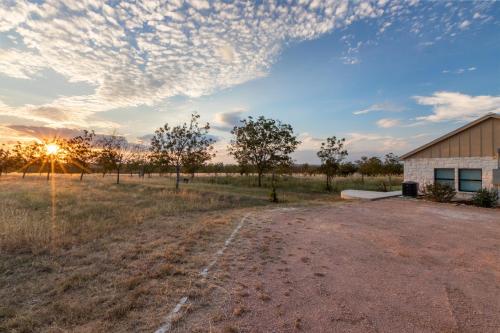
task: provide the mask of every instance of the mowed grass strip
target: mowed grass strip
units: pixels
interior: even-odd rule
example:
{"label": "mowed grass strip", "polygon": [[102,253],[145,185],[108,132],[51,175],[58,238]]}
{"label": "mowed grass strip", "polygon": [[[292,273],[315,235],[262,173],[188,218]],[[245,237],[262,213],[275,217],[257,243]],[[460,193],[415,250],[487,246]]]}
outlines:
{"label": "mowed grass strip", "polygon": [[[338,194],[343,190],[350,189],[380,191],[392,189],[397,190],[401,189],[402,176],[392,176],[390,180],[388,176],[380,176],[362,177],[359,175],[355,175],[343,177],[334,177],[332,183],[332,192],[325,192],[326,182],[324,175],[291,175],[285,174],[277,177],[277,186],[280,191],[289,195],[294,200],[294,196],[318,194],[327,195]],[[243,176],[237,175],[226,175],[220,174],[217,176],[213,175],[201,174],[193,179],[194,184],[201,183],[212,185],[224,185],[241,189],[259,189],[257,186],[257,177],[254,175]],[[262,181],[262,187],[268,191],[271,187],[272,181],[272,177],[268,175],[264,175]]]}

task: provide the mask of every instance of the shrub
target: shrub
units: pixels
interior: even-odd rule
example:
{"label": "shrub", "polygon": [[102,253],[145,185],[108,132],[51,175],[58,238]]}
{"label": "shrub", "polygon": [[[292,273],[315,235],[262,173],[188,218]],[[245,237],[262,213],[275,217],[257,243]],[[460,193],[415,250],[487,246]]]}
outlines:
{"label": "shrub", "polygon": [[453,199],[456,194],[456,192],[454,188],[446,184],[435,183],[431,183],[424,186],[423,190],[423,194],[425,198],[433,201],[442,202],[449,202]]}
{"label": "shrub", "polygon": [[490,208],[496,206],[498,198],[498,191],[494,189],[489,190],[489,189],[484,188],[475,193],[475,194],[472,200],[473,204],[477,206]]}
{"label": "shrub", "polygon": [[377,184],[377,191],[384,192],[388,192],[387,185],[385,181],[380,182],[382,183]]}
{"label": "shrub", "polygon": [[270,201],[275,203],[279,202],[276,189],[277,188],[273,187],[270,193]]}

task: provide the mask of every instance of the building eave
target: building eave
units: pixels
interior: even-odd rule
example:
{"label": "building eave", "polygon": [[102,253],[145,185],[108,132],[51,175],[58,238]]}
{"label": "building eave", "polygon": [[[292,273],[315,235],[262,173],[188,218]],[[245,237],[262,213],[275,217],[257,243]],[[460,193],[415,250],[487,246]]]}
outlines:
{"label": "building eave", "polygon": [[400,155],[400,160],[406,159],[416,154],[421,151],[426,149],[442,141],[447,139],[452,136],[453,136],[486,120],[492,118],[500,119],[500,114],[493,113],[489,113],[461,127],[434,140],[407,153],[401,156]]}

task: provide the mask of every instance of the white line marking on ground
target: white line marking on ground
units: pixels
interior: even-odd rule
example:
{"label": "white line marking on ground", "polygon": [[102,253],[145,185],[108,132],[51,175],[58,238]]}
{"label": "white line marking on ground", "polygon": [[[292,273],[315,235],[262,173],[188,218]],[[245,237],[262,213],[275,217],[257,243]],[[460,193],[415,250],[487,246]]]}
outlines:
{"label": "white line marking on ground", "polygon": [[[216,264],[218,259],[224,252],[231,243],[249,215],[251,213],[247,213],[241,220],[237,226],[226,240],[223,247],[216,252],[214,258],[200,273],[200,274],[204,280],[208,275],[208,271]],[[172,326],[172,322],[174,318],[181,309],[184,304],[188,302],[188,297],[184,295],[176,305],[165,318],[164,323],[155,333],[164,333],[169,332]]]}
{"label": "white line marking on ground", "polygon": [[157,333],[164,333],[168,332],[171,328],[173,319],[180,310],[184,304],[188,301],[188,298],[189,297],[185,296],[181,298],[181,299],[166,317],[164,323],[159,329],[154,332]]}
{"label": "white line marking on ground", "polygon": [[231,243],[236,235],[243,225],[245,221],[249,215],[249,213],[242,218],[240,222],[230,235],[226,240],[223,247],[217,251],[213,260],[209,264],[209,265],[200,272],[200,275],[205,278],[208,274],[208,272],[216,263],[218,259],[224,252]]}

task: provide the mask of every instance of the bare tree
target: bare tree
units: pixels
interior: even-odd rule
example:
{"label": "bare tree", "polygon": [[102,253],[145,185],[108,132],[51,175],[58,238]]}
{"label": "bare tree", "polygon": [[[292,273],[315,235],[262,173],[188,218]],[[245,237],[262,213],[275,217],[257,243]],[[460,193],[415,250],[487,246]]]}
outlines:
{"label": "bare tree", "polygon": [[200,156],[208,156],[213,147],[214,140],[208,137],[208,131],[210,127],[208,123],[200,127],[198,121],[200,116],[197,114],[192,114],[190,122],[179,125],[172,128],[167,124],[155,131],[155,134],[151,141],[151,150],[156,157],[164,161],[168,161],[176,168],[176,190],[179,190],[180,174],[181,168],[189,161],[193,154],[197,154]]}
{"label": "bare tree", "polygon": [[280,165],[287,164],[291,164],[291,153],[293,153],[300,142],[299,142],[296,137],[290,124],[282,124],[279,120],[269,119],[262,116],[255,120],[251,117],[241,121],[241,126],[235,126],[231,132],[235,137],[231,142],[228,148],[229,152],[237,160],[240,167],[245,167],[251,165],[255,168],[258,174],[258,186],[261,187],[262,183],[262,175],[268,171],[273,171]]}

